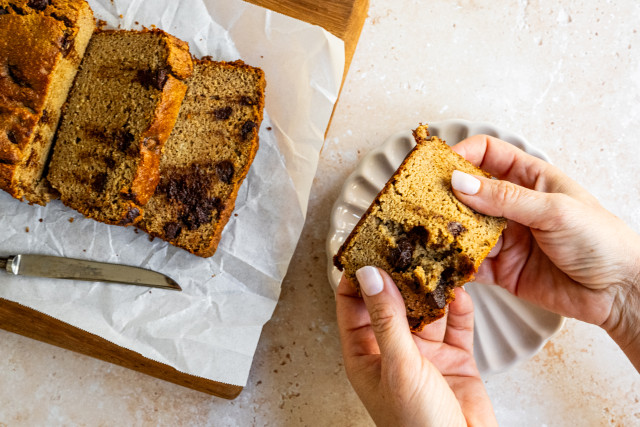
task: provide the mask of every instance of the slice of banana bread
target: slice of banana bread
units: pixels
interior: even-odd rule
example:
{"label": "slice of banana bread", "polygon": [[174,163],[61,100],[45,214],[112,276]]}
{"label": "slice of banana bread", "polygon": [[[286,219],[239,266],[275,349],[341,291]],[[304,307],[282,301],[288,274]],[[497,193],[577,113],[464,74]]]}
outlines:
{"label": "slice of banana bread", "polygon": [[92,11],[85,0],[0,0],[0,187],[16,198],[45,205],[51,198],[50,188],[43,179],[55,131],[59,121],[61,109],[72,84],[82,57],[95,27]]}
{"label": "slice of banana bread", "polygon": [[206,257],[212,256],[216,250],[223,229],[233,211],[238,190],[248,171],[258,148],[258,132],[263,116],[265,79],[262,70],[244,64],[240,61],[231,63],[217,62],[205,59],[196,62],[193,76],[188,81],[189,88],[184,100],[173,133],[166,144],[161,163],[161,180],[154,195],[145,207],[144,218],[139,226],[145,231],[199,256]]}
{"label": "slice of banana bread", "polygon": [[409,322],[412,330],[419,331],[427,324],[443,316],[446,305],[454,299],[454,288],[472,280],[480,264],[497,242],[506,223],[506,219],[487,216],[477,213],[459,201],[453,193],[450,184],[452,172],[457,169],[471,174],[489,176],[453,151],[438,137],[429,137],[427,126],[423,124],[414,131],[416,145],[373,202],[334,257],[334,263],[354,285],[358,286],[355,272],[361,267],[371,265],[387,270],[396,283],[405,301]]}
{"label": "slice of banana bread", "polygon": [[159,30],[146,31],[99,31],[92,37],[64,111],[48,175],[49,182],[60,194],[61,201],[92,219],[111,224],[128,225],[136,223],[142,218],[143,208],[153,193],[159,180],[159,164],[162,149],[173,127],[187,87],[183,80],[191,76],[193,65],[187,44]]}

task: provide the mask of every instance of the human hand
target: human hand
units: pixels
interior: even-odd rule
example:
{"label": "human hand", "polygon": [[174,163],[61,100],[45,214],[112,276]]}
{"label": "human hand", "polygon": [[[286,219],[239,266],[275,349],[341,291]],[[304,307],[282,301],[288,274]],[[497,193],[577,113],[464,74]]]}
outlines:
{"label": "human hand", "polygon": [[555,167],[518,149],[512,145],[489,136],[479,135],[464,140],[452,148],[470,162],[495,176],[498,180],[470,176],[456,171],[451,179],[455,195],[464,203],[476,211],[489,215],[505,217],[509,220],[496,257],[485,260],[476,276],[477,280],[496,284],[516,295],[557,313],[601,326],[617,341],[639,370],[640,362],[640,237],[621,220],[603,208],[593,196]]}
{"label": "human hand", "polygon": [[363,295],[359,297],[354,287],[343,278],[337,290],[337,315],[345,366],[348,378],[376,424],[382,426],[410,426],[497,425],[491,404],[477,369],[473,356],[473,307],[470,296],[461,288],[456,289],[456,300],[450,304],[448,314],[418,333],[411,333],[407,320],[404,302],[398,288],[387,273],[374,267],[365,267],[356,273]]}

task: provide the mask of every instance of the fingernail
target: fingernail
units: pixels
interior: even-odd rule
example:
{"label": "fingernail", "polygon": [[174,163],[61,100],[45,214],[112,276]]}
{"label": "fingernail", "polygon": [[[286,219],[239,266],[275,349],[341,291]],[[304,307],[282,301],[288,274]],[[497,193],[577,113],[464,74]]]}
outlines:
{"label": "fingernail", "polygon": [[477,193],[480,188],[481,182],[475,177],[466,173],[454,169],[451,179],[451,183],[453,188],[461,192],[469,195],[473,195]]}
{"label": "fingernail", "polygon": [[363,292],[368,296],[373,296],[378,294],[382,291],[384,287],[384,283],[381,275],[377,268],[370,266],[365,266],[356,271],[356,276]]}

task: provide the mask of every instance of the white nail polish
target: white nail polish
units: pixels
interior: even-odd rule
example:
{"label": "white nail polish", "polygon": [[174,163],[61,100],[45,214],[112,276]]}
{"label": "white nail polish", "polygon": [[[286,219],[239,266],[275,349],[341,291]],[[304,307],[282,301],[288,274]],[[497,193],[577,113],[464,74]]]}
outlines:
{"label": "white nail polish", "polygon": [[381,275],[377,268],[370,266],[365,266],[356,271],[356,276],[360,285],[362,291],[368,296],[373,296],[378,294],[382,291],[384,287],[384,283]]}
{"label": "white nail polish", "polygon": [[477,178],[473,176],[463,172],[456,170],[452,173],[451,181],[452,187],[456,190],[469,195],[474,195],[479,191],[481,183]]}

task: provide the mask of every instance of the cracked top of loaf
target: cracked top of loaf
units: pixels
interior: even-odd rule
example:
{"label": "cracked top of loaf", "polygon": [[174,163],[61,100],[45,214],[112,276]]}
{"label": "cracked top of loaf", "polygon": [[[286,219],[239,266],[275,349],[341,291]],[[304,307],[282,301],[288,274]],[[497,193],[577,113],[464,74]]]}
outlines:
{"label": "cracked top of loaf", "polygon": [[86,0],[0,0],[0,187],[18,199],[25,197],[37,203],[46,203],[48,197],[41,198],[36,190],[42,175],[62,106],[75,75],[82,55],[94,28],[93,14]]}

